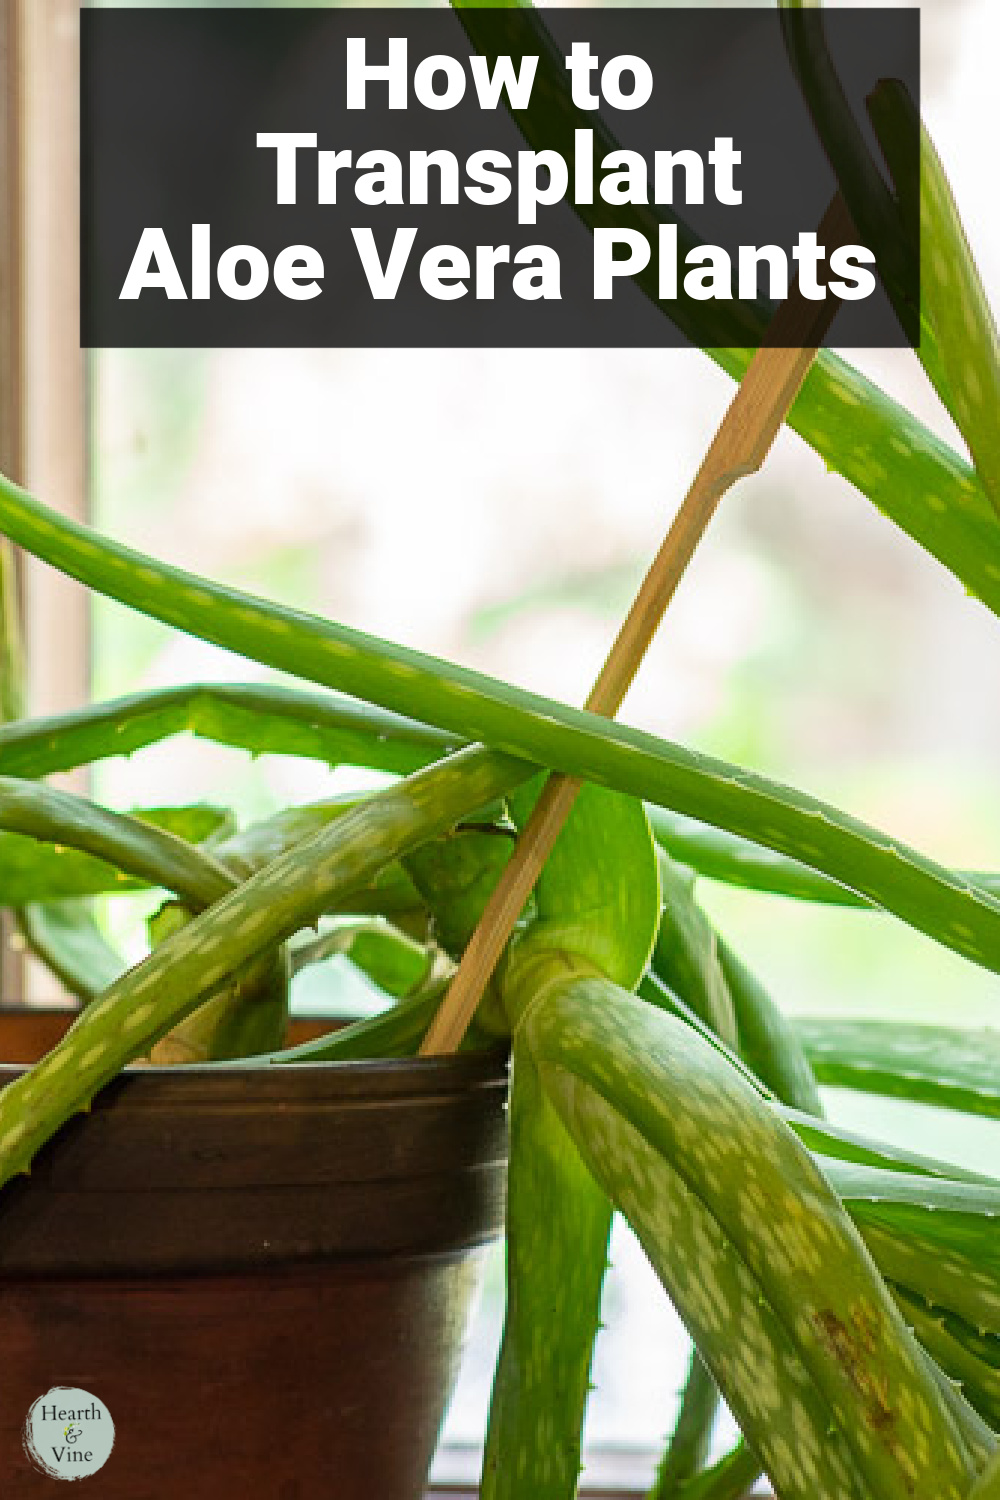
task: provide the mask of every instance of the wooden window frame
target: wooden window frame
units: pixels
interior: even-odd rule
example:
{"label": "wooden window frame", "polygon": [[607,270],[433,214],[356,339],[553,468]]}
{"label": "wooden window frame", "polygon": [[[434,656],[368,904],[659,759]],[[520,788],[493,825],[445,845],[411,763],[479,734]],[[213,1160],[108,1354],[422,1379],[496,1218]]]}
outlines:
{"label": "wooden window frame", "polygon": [[[85,519],[88,466],[86,360],[79,341],[79,44],[81,0],[0,0],[0,373],[0,469],[73,519]],[[54,713],[85,703],[89,686],[90,628],[86,591],[70,580],[29,558],[16,559],[27,667],[27,701],[32,714]],[[11,947],[4,932],[1,943],[0,995],[9,1000],[51,999],[33,971]],[[87,781],[80,775],[67,779],[78,787]]]}

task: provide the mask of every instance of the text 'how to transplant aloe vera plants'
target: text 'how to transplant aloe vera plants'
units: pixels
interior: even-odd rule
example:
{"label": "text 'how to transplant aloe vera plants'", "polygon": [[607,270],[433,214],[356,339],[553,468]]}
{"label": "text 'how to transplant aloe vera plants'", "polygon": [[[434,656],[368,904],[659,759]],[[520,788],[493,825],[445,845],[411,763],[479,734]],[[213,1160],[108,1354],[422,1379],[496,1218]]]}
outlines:
{"label": "text 'how to transplant aloe vera plants'", "polygon": [[[836,185],[785,50],[778,13],[763,11],[554,10],[548,15],[553,44],[544,48],[519,9],[476,14],[475,45],[455,12],[393,9],[328,11],[108,10],[83,13],[83,346],[678,346],[687,342],[677,305],[696,306],[700,344],[751,346],[794,280],[811,301],[838,301],[830,343],[887,347],[909,341],[878,279],[881,247],[858,234],[857,242],[825,246],[816,231]],[[919,12],[875,9],[826,15],[822,42],[859,126],[867,131],[866,100],[881,79],[896,79],[918,100]],[[902,303],[918,306],[916,252]],[[916,203],[903,236],[917,243]],[[900,149],[918,157],[917,131]]]}

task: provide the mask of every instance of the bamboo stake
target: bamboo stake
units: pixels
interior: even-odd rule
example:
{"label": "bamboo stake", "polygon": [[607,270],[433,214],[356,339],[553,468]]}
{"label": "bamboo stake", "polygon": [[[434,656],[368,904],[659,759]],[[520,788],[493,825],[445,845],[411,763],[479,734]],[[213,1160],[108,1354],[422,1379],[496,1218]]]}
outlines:
{"label": "bamboo stake", "polygon": [[[741,478],[761,468],[840,305],[834,297],[809,302],[795,286],[770,323],[763,346],[755,354],[630,609],[584,706],[590,711],[610,718],[616,715],[682,577],[725,492]],[[555,772],[547,781],[511,857],[486,906],[450,986],[420,1048],[421,1055],[439,1055],[457,1050],[505,945],[579,792],[581,781]],[[854,239],[855,230],[839,192],[823,217],[818,236],[828,251]]]}

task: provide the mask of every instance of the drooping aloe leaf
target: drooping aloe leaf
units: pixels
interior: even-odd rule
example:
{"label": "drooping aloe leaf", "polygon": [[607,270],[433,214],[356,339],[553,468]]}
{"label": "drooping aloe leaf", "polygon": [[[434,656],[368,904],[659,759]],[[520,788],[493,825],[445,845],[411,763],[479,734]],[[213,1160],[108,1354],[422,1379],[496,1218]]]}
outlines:
{"label": "drooping aloe leaf", "polygon": [[[34,902],[48,902],[138,889],[151,883],[148,878],[125,874],[121,867],[83,852],[69,843],[55,842],[55,832],[41,835],[54,841],[49,843],[26,834],[0,833],[0,905],[17,907]],[[214,808],[197,807],[185,808],[135,809],[128,814],[129,818],[162,830],[191,844],[199,844],[231,827],[232,818],[228,813]],[[0,823],[4,817],[0,801]]]}
{"label": "drooping aloe leaf", "polygon": [[[996,326],[942,162],[905,89],[895,80],[882,80],[870,102],[871,116],[888,162],[895,175],[902,144],[918,133],[921,141],[918,185],[921,238],[921,294],[926,323],[932,331],[940,373],[932,365],[928,372],[970,449],[978,476],[995,509],[1000,513],[1000,439],[996,415],[1000,405],[1000,345]],[[918,354],[927,363],[923,339]]]}
{"label": "drooping aloe leaf", "polygon": [[660,870],[665,906],[652,962],[653,973],[674,994],[680,996],[740,1058],[764,1087],[784,1104],[819,1115],[822,1111],[815,1079],[797,1035],[760,982],[713,928],[695,900],[691,880],[661,855]]}
{"label": "drooping aloe leaf", "polygon": [[412,852],[404,862],[404,868],[433,915],[435,935],[444,949],[454,957],[460,956],[475,929],[487,900],[511,853],[513,841],[510,831],[493,827],[457,828],[442,839],[429,842]]}
{"label": "drooping aloe leaf", "polygon": [[797,1109],[780,1107],[778,1111],[812,1153],[823,1160],[824,1170],[830,1175],[832,1162],[837,1161],[875,1167],[910,1175],[973,1183],[995,1189],[1000,1188],[997,1178],[964,1168],[957,1164],[927,1156],[898,1145],[877,1141],[858,1132],[818,1119]]}
{"label": "drooping aloe leaf", "polygon": [[[303,1062],[364,1060],[415,1056],[444,993],[445,983],[405,998],[386,1011],[314,1039],[263,1057],[248,1059],[249,1065],[285,1065]],[[467,1035],[475,1032],[475,1023]]]}
{"label": "drooping aloe leaf", "polygon": [[505,752],[669,806],[794,856],[844,882],[956,951],[990,968],[1000,971],[1000,902],[890,838],[820,802],[748,772],[444,662],[202,580],[100,538],[43,507],[7,481],[0,481],[0,523],[23,545],[94,588],[166,622],[281,669],[349,690]]}
{"label": "drooping aloe leaf", "polygon": [[681,1487],[676,1487],[660,1495],[655,1488],[649,1493],[650,1500],[689,1500],[746,1500],[761,1474],[760,1464],[752,1450],[742,1442],[710,1468],[694,1476]]}
{"label": "drooping aloe leaf", "polygon": [[30,951],[43,962],[69,992],[87,1004],[117,979],[126,969],[125,961],[112,947],[97,926],[87,901],[76,899],[72,900],[28,904],[17,912],[18,927]]}
{"label": "drooping aloe leaf", "polygon": [[1000,1452],[991,1458],[977,1481],[969,1492],[968,1500],[1000,1500]]}
{"label": "drooping aloe leaf", "polygon": [[[296,807],[286,808],[245,828],[214,845],[212,851],[217,859],[241,879],[256,873],[278,856],[359,805],[363,799],[354,793]],[[399,862],[393,862],[376,872],[358,888],[343,895],[339,909],[346,913],[373,913],[397,918],[425,914],[425,908],[419,892]]]}
{"label": "drooping aloe leaf", "polygon": [[[605,972],[629,987],[637,983],[646,966],[656,931],[660,900],[656,857],[648,822],[640,802],[593,786],[583,786],[536,883],[526,920],[500,969],[500,1003],[515,1039],[511,1115],[511,1150],[507,1220],[507,1306],[504,1335],[491,1404],[482,1486],[484,1500],[574,1500],[581,1461],[582,1424],[607,1254],[612,1211],[540,1087],[531,1051],[518,1044],[520,1021],[550,974]],[[541,789],[539,777],[508,798],[513,824],[523,830]]]}
{"label": "drooping aloe leaf", "polygon": [[981,1335],[946,1310],[930,1307],[920,1298],[902,1288],[892,1287],[893,1293],[903,1315],[924,1347],[948,1377],[959,1385],[971,1405],[994,1430],[1000,1429],[1000,1341],[995,1335]]}
{"label": "drooping aloe leaf", "polygon": [[[675,1500],[686,1492],[691,1479],[700,1474],[707,1464],[719,1401],[718,1388],[697,1350],[693,1350],[683,1390],[676,1422],[664,1454],[658,1466],[655,1480],[646,1500]],[[738,1500],[742,1500],[746,1488],[753,1485],[757,1477],[756,1472],[739,1494]]]}
{"label": "drooping aloe leaf", "polygon": [[782,1013],[757,977],[721,937],[717,939],[717,955],[733,1004],[737,1025],[739,1054],[781,1103],[818,1115],[822,1113],[821,1101],[809,1060],[791,1023]]}
{"label": "drooping aloe leaf", "polygon": [[[660,807],[649,806],[647,810],[657,843],[674,859],[702,876],[764,893],[824,904],[873,910],[878,906],[846,886],[794,859],[762,846],[750,839],[729,833]],[[956,872],[968,884],[980,887],[994,895],[1000,895],[1000,874],[962,869]]]}
{"label": "drooping aloe leaf", "polygon": [[924,130],[921,154],[921,182],[922,294],[927,304],[930,320],[937,333],[941,357],[953,395],[954,415],[972,454],[978,476],[997,513],[1000,514],[1000,429],[996,415],[1000,409],[1000,345],[996,326],[946,176],[932,141]]}
{"label": "drooping aloe leaf", "polygon": [[693,897],[693,878],[683,872],[668,858],[661,855],[659,868],[663,908],[651,962],[652,971],[697,1014],[730,1048],[737,1046],[737,1030],[732,998],[718,958],[716,933]]}
{"label": "drooping aloe leaf", "polygon": [[59,1045],[27,1074],[0,1091],[0,1185],[27,1168],[39,1147],[134,1057],[146,1055],[159,1038],[227,983],[246,963],[290,938],[301,926],[314,922],[340,894],[362,884],[385,864],[495,798],[525,772],[515,761],[471,749],[367,799],[359,807],[298,845],[226,895],[176,933],[87,1007]]}
{"label": "drooping aloe leaf", "polygon": [[574,1500],[580,1468],[580,1440],[611,1227],[611,1205],[588,1171],[555,1110],[542,1092],[530,1051],[515,1042],[510,1111],[510,1151],[506,1229],[506,1274],[507,1300],[503,1339],[493,1386],[480,1495],[489,1500]]}
{"label": "drooping aloe leaf", "polygon": [[[656,936],[660,910],[660,879],[654,843],[641,802],[598,787],[584,784],[535,885],[531,919],[511,945],[504,990],[521,982],[516,971],[533,962],[536,954],[557,951],[570,953],[626,989],[633,989],[645,971]],[[524,786],[509,799],[512,818],[519,829],[525,827],[540,789],[539,781]]]}
{"label": "drooping aloe leaf", "polygon": [[297,973],[307,966],[335,957],[349,958],[373,984],[390,996],[400,999],[428,981],[433,963],[433,951],[408,937],[382,918],[340,922],[316,938],[293,946],[291,955],[292,971]]}
{"label": "drooping aloe leaf", "polygon": [[67,713],[0,726],[0,773],[25,777],[40,777],[135,751],[182,732],[254,753],[308,757],[333,765],[346,764],[405,774],[461,746],[458,737],[338,695],[272,685],[225,683],[150,690]]}
{"label": "drooping aloe leaf", "polygon": [[[149,1058],[154,1065],[203,1064],[269,1052],[282,1046],[288,1021],[290,976],[287,948],[283,945],[265,952],[237,970],[219,991],[172,1026],[150,1049]],[[154,949],[193,921],[193,914],[176,901],[167,901],[149,921],[150,941]]]}
{"label": "drooping aloe leaf", "polygon": [[[821,456],[827,468],[842,475],[895,524],[940,561],[995,613],[1000,613],[1000,525],[976,471],[910,413],[836,355],[821,350],[788,417],[788,424]],[[516,121],[532,146],[553,146],[572,159],[574,128],[594,129],[597,154],[617,149],[619,144],[598,115],[574,108],[560,52],[537,9],[521,0],[515,4],[531,33],[530,51],[540,56],[532,110],[515,113]],[[753,351],[716,347],[705,324],[712,305],[681,297],[666,306],[659,301],[655,257],[647,269],[634,278],[641,290],[697,345],[737,380],[745,373]],[[704,238],[667,208],[615,205],[615,225],[655,236],[659,222],[676,223],[681,254]],[[451,0],[474,45],[487,53],[497,40],[495,16],[483,24],[475,2]],[[746,311],[756,340],[762,335],[768,309]],[[576,208],[583,222],[592,229],[601,204]]]}
{"label": "drooping aloe leaf", "polygon": [[997,1435],[982,1418],[953,1382],[948,1378],[921,1344],[921,1350],[930,1376],[936,1384],[943,1403],[952,1416],[970,1454],[975,1467],[979,1471],[987,1464],[1000,1445]]}
{"label": "drooping aloe leaf", "polygon": [[[169,830],[150,821],[110,811],[82,797],[36,782],[0,776],[0,828],[60,847],[69,846],[146,883],[172,890],[197,909],[210,903],[231,888],[235,880],[214,857]],[[0,902],[18,905],[48,891],[32,893],[26,881],[19,888],[15,869],[13,891],[3,891],[3,873],[0,873]],[[47,864],[60,859],[51,849]]]}
{"label": "drooping aloe leaf", "polygon": [[824,1170],[850,1213],[883,1274],[936,1306],[951,1309],[974,1328],[1000,1333],[1000,1185],[946,1180],[857,1166],[842,1162],[824,1162]]}
{"label": "drooping aloe leaf", "polygon": [[910,1100],[1000,1119],[1000,1033],[988,1028],[968,1029],[887,1021],[806,1018],[795,1021],[795,1028],[820,1083]]}
{"label": "drooping aloe leaf", "polygon": [[963,1500],[974,1473],[973,1462],[919,1350],[829,1185],[773,1109],[688,1027],[599,981],[560,983],[555,977],[523,1018],[523,1041],[531,1048],[545,1089],[595,1175],[632,1223],[781,1500],[829,1500],[847,1494],[911,1500],[916,1493]]}

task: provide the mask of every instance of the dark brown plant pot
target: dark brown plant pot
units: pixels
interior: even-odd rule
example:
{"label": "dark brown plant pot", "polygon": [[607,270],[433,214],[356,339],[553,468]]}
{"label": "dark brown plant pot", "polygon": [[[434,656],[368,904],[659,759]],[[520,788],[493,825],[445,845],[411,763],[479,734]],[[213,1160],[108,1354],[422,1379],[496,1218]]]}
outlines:
{"label": "dark brown plant pot", "polygon": [[[57,1482],[35,1470],[22,1448],[22,1426],[32,1402],[55,1386],[79,1387],[104,1401],[116,1426],[115,1450],[88,1490],[103,1500],[319,1500],[418,1500],[456,1370],[482,1248],[501,1228],[506,1149],[504,1060],[470,1057],[437,1061],[311,1065],[268,1069],[134,1069],[119,1079],[39,1155],[30,1178],[18,1178],[0,1193],[0,1470],[3,1497],[51,1496]],[[22,1070],[4,1065],[0,1086]]]}

